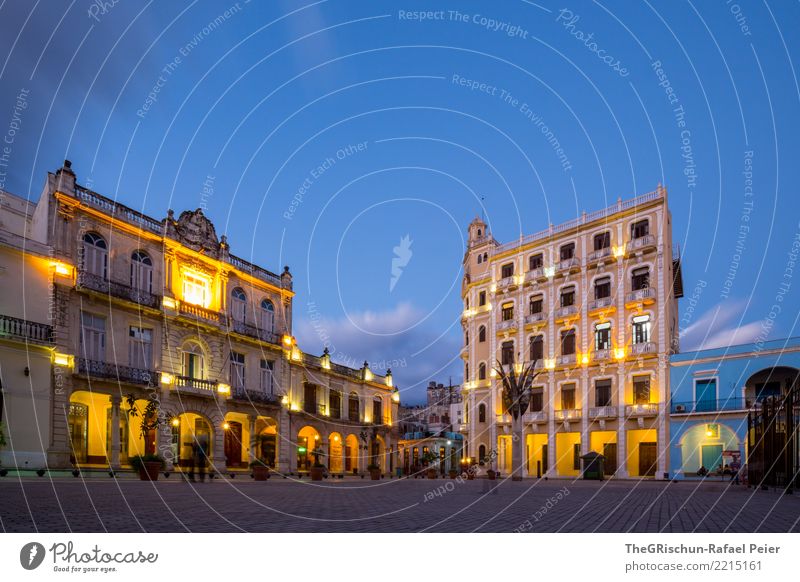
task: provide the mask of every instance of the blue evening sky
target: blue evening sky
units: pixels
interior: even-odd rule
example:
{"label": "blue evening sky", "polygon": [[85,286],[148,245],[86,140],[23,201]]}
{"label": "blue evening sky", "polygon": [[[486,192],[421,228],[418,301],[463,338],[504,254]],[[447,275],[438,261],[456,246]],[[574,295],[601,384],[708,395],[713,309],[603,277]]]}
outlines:
{"label": "blue evening sky", "polygon": [[[800,94],[797,83],[799,4],[786,2],[467,2],[463,1],[177,2],[16,1],[0,3],[0,132],[9,140],[0,188],[36,200],[45,175],[69,157],[81,183],[155,216],[202,206],[236,253],[276,272],[289,264],[295,279],[294,327],[302,348],[318,354],[327,340],[339,361],[391,365],[405,401],[421,400],[428,380],[461,382],[460,279],[466,224],[483,212],[501,243],[663,185],[667,185],[687,297],[681,302],[683,349],[794,335],[800,292],[792,257],[800,231],[797,191]],[[415,19],[414,11],[436,11],[424,20]]]}

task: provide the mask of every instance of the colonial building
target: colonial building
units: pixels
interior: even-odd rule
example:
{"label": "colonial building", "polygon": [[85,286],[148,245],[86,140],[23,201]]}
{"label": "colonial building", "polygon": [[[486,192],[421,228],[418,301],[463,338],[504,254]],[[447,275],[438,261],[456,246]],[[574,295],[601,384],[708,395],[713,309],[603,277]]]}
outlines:
{"label": "colonial building", "polygon": [[800,457],[797,403],[800,399],[800,338],[791,338],[754,344],[737,345],[677,354],[671,357],[671,404],[670,408],[671,472],[676,479],[697,479],[707,475],[725,477],[725,468],[736,462],[748,465],[747,473],[751,483],[789,487],[796,486]]}
{"label": "colonial building", "polygon": [[682,295],[679,259],[673,257],[670,216],[665,188],[657,190],[547,229],[504,244],[495,241],[483,220],[476,218],[468,227],[468,247],[464,256],[463,302],[464,418],[459,430],[466,436],[467,455],[476,461],[484,459],[502,473],[511,472],[511,419],[502,407],[501,386],[494,367],[534,362],[539,373],[533,382],[531,404],[524,418],[524,472],[526,476],[576,477],[580,472],[580,456],[593,450],[604,455],[606,473],[622,477],[663,477],[667,470],[668,437],[669,355],[678,349],[677,298]]}
{"label": "colonial building", "polygon": [[327,353],[318,357],[302,352],[292,334],[292,276],[287,266],[279,275],[236,256],[200,209],[156,220],[77,184],[69,161],[49,176],[36,205],[6,194],[4,198],[0,245],[1,302],[0,353],[4,402],[2,413],[9,442],[2,455],[3,465],[22,468],[124,468],[132,455],[158,453],[177,471],[191,464],[192,443],[201,436],[210,443],[210,459],[216,473],[246,470],[249,460],[260,459],[286,474],[306,471],[317,458],[333,473],[353,473],[375,463],[388,472],[396,465],[396,438],[393,431],[399,398],[389,370],[384,377],[372,372],[367,364],[358,370],[333,363]]}

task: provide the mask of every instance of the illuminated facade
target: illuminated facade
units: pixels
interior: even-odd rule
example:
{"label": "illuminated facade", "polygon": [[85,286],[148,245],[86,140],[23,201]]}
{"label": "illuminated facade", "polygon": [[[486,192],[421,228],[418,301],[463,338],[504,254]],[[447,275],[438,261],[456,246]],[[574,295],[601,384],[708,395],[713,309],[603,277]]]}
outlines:
{"label": "illuminated facade", "polygon": [[472,221],[469,228],[462,289],[464,346],[463,421],[458,427],[466,439],[467,455],[475,460],[484,459],[503,474],[511,472],[511,417],[502,410],[501,386],[494,369],[498,365],[535,361],[540,373],[533,382],[531,402],[523,421],[524,476],[577,477],[580,473],[582,455],[594,450],[606,456],[606,474],[622,477],[662,477],[667,470],[668,436],[669,355],[678,349],[677,298],[682,296],[679,261],[673,257],[670,220],[666,190],[660,187],[655,191],[629,200],[506,244],[498,244],[480,218]]}
{"label": "illuminated facade", "polygon": [[[125,468],[133,455],[157,453],[166,458],[169,470],[181,470],[191,465],[192,444],[199,439],[209,443],[211,464],[216,473],[246,471],[251,460],[260,459],[283,473],[305,472],[316,459],[332,473],[363,472],[370,463],[390,472],[397,458],[393,434],[398,398],[390,377],[373,373],[366,363],[360,370],[334,364],[326,353],[319,357],[302,352],[292,334],[292,277],[287,266],[281,274],[272,273],[231,253],[225,236],[220,237],[200,209],[157,220],[78,185],[68,162],[54,174],[50,174],[36,206],[10,195],[5,198],[16,211],[13,220],[3,220],[0,247],[7,264],[2,296],[2,345],[3,393],[7,395],[2,417],[12,444],[5,449],[3,465],[22,468]],[[36,363],[26,368],[20,363],[31,353]],[[26,301],[21,303],[23,274]],[[32,399],[27,385],[35,387]]]}

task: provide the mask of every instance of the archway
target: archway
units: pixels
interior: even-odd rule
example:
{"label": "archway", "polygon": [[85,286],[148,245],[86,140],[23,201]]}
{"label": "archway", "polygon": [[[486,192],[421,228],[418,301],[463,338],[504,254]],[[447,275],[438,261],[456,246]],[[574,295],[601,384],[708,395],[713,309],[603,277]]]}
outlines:
{"label": "archway", "polygon": [[214,432],[212,423],[204,416],[193,412],[185,412],[172,418],[172,450],[173,458],[177,460],[176,466],[191,469],[194,461],[194,448],[199,444],[206,452],[207,458],[213,458],[214,452],[213,446],[214,440]]}
{"label": "archway", "polygon": [[328,468],[331,473],[343,473],[343,455],[345,448],[344,441],[342,437],[339,433],[335,432],[329,435],[329,459]]}
{"label": "archway", "polygon": [[304,426],[298,433],[296,453],[297,453],[297,468],[301,471],[308,471],[318,458],[321,452],[320,445],[321,445],[319,432],[313,426]]}
{"label": "archway", "polygon": [[349,434],[345,440],[345,473],[355,473],[358,469],[359,445],[358,438],[353,434]]}
{"label": "archway", "polygon": [[781,366],[771,367],[759,371],[749,377],[745,385],[745,395],[746,403],[748,407],[767,398],[785,396],[793,385],[797,384],[800,377],[800,370],[791,367]]}
{"label": "archway", "polygon": [[277,436],[277,422],[271,418],[260,418],[257,422],[256,431],[258,435],[255,452],[256,456],[266,464],[272,468],[276,468],[278,447]]}

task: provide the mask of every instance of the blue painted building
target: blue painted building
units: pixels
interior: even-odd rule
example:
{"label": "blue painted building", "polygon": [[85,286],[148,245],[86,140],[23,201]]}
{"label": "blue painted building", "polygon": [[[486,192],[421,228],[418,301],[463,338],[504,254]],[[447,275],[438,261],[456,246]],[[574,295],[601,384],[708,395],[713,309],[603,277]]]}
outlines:
{"label": "blue painted building", "polygon": [[748,411],[760,406],[761,402],[773,396],[783,396],[797,383],[800,372],[800,337],[755,344],[748,344],[676,354],[670,357],[670,476],[676,479],[698,478],[698,471],[702,466],[712,473],[736,459],[743,465],[747,462]]}

